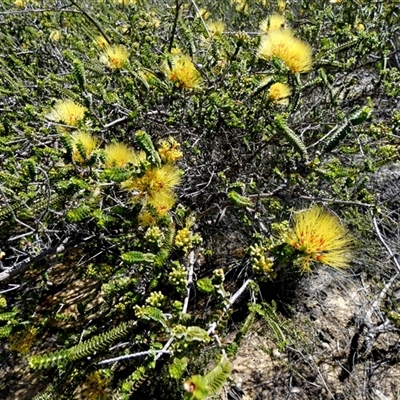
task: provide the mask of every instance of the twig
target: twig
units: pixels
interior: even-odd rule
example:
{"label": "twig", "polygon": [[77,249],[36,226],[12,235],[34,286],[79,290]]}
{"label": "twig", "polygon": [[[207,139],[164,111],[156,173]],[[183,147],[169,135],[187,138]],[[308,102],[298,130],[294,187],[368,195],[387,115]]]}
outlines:
{"label": "twig", "polygon": [[374,216],[373,221],[373,223],[378,237],[382,243],[393,260],[394,263],[398,271],[399,274],[400,272],[400,264],[396,256],[388,245],[385,241],[379,229],[376,218]]}
{"label": "twig", "polygon": [[[182,313],[186,313],[188,308],[190,296],[190,292],[191,290],[190,288],[193,282],[194,265],[195,261],[194,251],[191,251],[189,255],[189,267],[187,283],[186,287],[187,291],[187,293],[186,297],[184,301],[184,305],[182,311]],[[160,353],[156,354],[155,361],[156,361],[163,355],[161,354],[166,354],[170,353],[168,350],[171,345],[175,339],[176,338],[172,336],[167,342],[164,346]]]}
{"label": "twig", "polygon": [[285,184],[282,184],[270,192],[266,193],[253,194],[246,196],[250,199],[254,199],[256,200],[264,198],[268,198],[273,196],[280,191],[287,187],[287,186],[286,182]]}
{"label": "twig", "polygon": [[248,279],[248,280],[244,282],[240,289],[232,296],[231,297],[229,301],[229,305],[225,307],[225,311],[226,310],[235,303],[238,298],[239,298],[250,283],[254,281],[250,279]]}
{"label": "twig", "polygon": [[198,15],[207,33],[209,39],[211,36],[211,35],[206,23],[205,22],[202,15],[201,14],[199,9],[194,0],[190,0]]}
{"label": "twig", "polygon": [[382,290],[377,298],[371,306],[367,313],[365,315],[365,321],[364,322],[368,328],[371,328],[373,324],[371,320],[373,312],[378,309],[379,305],[386,295],[387,292],[397,278],[399,274],[397,272],[386,284]]}
{"label": "twig", "polygon": [[[249,284],[254,281],[250,280],[245,281],[241,287],[235,294],[231,296],[229,302],[225,305],[223,310],[223,314],[225,314],[228,310],[237,300],[242,294]],[[222,347],[222,344],[220,339],[217,333],[215,333],[219,320],[223,317],[221,316],[218,321],[213,321],[215,322],[211,323],[207,332],[210,337],[212,334],[217,343],[220,348]],[[221,350],[224,356],[226,356],[225,350],[223,349]]]}
{"label": "twig", "polygon": [[173,337],[171,337],[164,346],[162,350],[161,349],[157,355],[156,353],[155,361],[156,361],[160,358],[162,354],[169,354],[168,348],[170,347],[173,342],[175,338]]}
{"label": "twig", "polygon": [[170,37],[169,42],[168,49],[168,53],[172,53],[171,52],[173,45],[177,27],[177,25],[179,17],[180,9],[183,3],[184,2],[179,2],[179,0],[176,0],[175,3],[175,17],[174,19]]}
{"label": "twig", "polygon": [[7,270],[0,273],[0,282],[5,281],[18,274],[24,271],[33,263],[41,260],[49,256],[60,253],[73,246],[78,242],[74,241],[76,240],[68,242],[59,244],[60,245],[55,246],[43,251],[39,255],[32,257],[34,256],[29,256],[25,259],[15,264],[7,269]]}
{"label": "twig", "polygon": [[11,291],[15,290],[19,288],[20,288],[21,285],[17,284],[11,284],[8,286],[12,286],[11,288],[2,290],[1,289],[0,294],[1,294]]}
{"label": "twig", "polygon": [[186,290],[187,292],[182,311],[185,314],[187,311],[189,303],[191,288],[191,286],[193,282],[194,264],[195,262],[194,251],[191,251],[189,255],[189,264],[188,277],[186,286]]}
{"label": "twig", "polygon": [[338,204],[355,205],[365,207],[375,207],[375,205],[374,204],[360,203],[362,202],[352,201],[338,200],[325,198],[306,196],[299,196],[299,198],[307,200],[316,201],[327,202],[331,203]]}
{"label": "twig", "polygon": [[3,15],[10,15],[29,14],[39,13],[56,12],[62,12],[79,13],[79,11],[66,9],[50,8],[46,8],[48,9],[30,9],[24,10],[6,11],[2,11],[0,12],[0,16]]}
{"label": "twig", "polygon": [[98,365],[102,365],[116,362],[127,359],[156,354],[157,356],[161,356],[163,354],[168,354],[172,353],[170,351],[158,350],[147,350],[149,351],[145,351],[121,356],[109,359],[108,359],[98,362]]}
{"label": "twig", "polygon": [[70,0],[70,1],[94,26],[98,29],[105,39],[109,45],[112,43],[110,39],[106,33],[104,31],[98,22],[87,12],[80,6],[74,1],[76,0]]}
{"label": "twig", "polygon": [[111,127],[119,123],[126,121],[128,118],[129,117],[125,116],[123,117],[122,117],[107,124],[103,126],[103,129],[106,129]]}
{"label": "twig", "polygon": [[28,225],[18,219],[13,209],[9,203],[5,194],[1,187],[0,188],[0,192],[4,199],[4,201],[9,209],[11,214],[14,219],[14,221],[24,226],[28,229],[33,232],[35,232],[35,229]]}
{"label": "twig", "polygon": [[400,265],[398,260],[396,256],[391,249],[384,239],[379,229],[377,221],[374,216],[372,220],[376,232],[378,237],[382,243],[393,260],[398,272],[386,283],[384,287],[381,291],[379,295],[366,313],[364,317],[363,326],[360,327],[360,331],[364,325],[368,330],[365,336],[363,347],[366,353],[370,352],[374,343],[379,335],[392,329],[391,323],[389,319],[380,319],[384,321],[380,325],[374,326],[372,320],[372,316],[375,311],[379,310],[379,307],[382,301],[385,297],[388,291],[398,277],[400,273]]}

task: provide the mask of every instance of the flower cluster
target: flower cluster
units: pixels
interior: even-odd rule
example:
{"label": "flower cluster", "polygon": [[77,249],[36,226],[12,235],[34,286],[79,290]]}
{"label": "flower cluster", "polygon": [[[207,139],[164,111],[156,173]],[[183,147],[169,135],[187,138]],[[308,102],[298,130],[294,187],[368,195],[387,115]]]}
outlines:
{"label": "flower cluster", "polygon": [[57,122],[61,122],[67,125],[72,126],[78,126],[79,122],[83,120],[86,110],[87,111],[86,107],[80,105],[69,99],[58,101],[51,111],[47,116],[48,119]]}
{"label": "flower cluster", "polygon": [[186,89],[194,89],[199,87],[201,83],[201,78],[200,74],[193,63],[191,59],[188,55],[180,54],[176,54],[171,57],[171,66],[167,62],[165,65],[165,71],[168,79],[178,87]]}
{"label": "flower cluster", "polygon": [[268,278],[273,279],[277,276],[273,269],[274,261],[272,257],[267,257],[264,247],[258,244],[253,245],[255,246],[250,246],[250,250],[251,262],[252,267],[255,272],[262,273],[266,274]]}
{"label": "flower cluster", "polygon": [[174,266],[169,274],[168,273],[170,283],[175,287],[178,292],[182,291],[185,289],[187,277],[187,271],[182,265],[178,264],[179,265]]}
{"label": "flower cluster", "polygon": [[314,206],[309,209],[301,211],[295,214],[293,218],[293,228],[283,235],[282,240],[297,250],[300,254],[300,268],[304,271],[311,271],[310,263],[313,261],[322,263],[338,269],[346,268],[349,264],[352,258],[352,254],[351,249],[353,240],[346,228],[342,225],[337,217],[326,210],[318,206]]}
{"label": "flower cluster", "polygon": [[187,227],[180,229],[177,233],[175,239],[175,245],[180,248],[185,252],[188,252],[193,246],[201,243],[201,238],[199,234],[194,235],[188,227]]}
{"label": "flower cluster", "polygon": [[105,64],[110,68],[115,70],[118,69],[122,69],[125,65],[128,59],[129,55],[129,51],[125,46],[121,45],[110,45],[105,47],[105,49],[100,59],[101,62]]}
{"label": "flower cluster", "polygon": [[175,245],[178,247],[182,248],[185,252],[189,250],[191,246],[192,240],[192,233],[189,228],[185,227],[177,232],[175,239]]}
{"label": "flower cluster", "polygon": [[165,215],[172,207],[175,203],[174,188],[179,184],[181,173],[178,168],[171,164],[166,164],[159,167],[157,166],[153,166],[147,169],[142,175],[134,176],[122,184],[123,189],[133,192],[133,196],[134,201],[141,202],[143,206],[151,205],[159,216]]}
{"label": "flower cluster", "polygon": [[289,29],[283,30],[276,29],[272,30],[269,30],[267,35],[262,37],[258,51],[258,57],[265,60],[269,60],[274,56],[282,60],[293,74],[311,71],[310,70],[312,65],[312,47],[308,44],[295,37],[292,31]]}
{"label": "flower cluster", "polygon": [[268,99],[274,103],[279,104],[285,105],[289,103],[288,97],[289,97],[291,93],[291,89],[288,85],[283,83],[278,82],[271,85],[268,91]]}
{"label": "flower cluster", "polygon": [[151,244],[155,244],[159,247],[162,243],[164,238],[164,234],[158,226],[150,226],[147,230],[145,235],[144,238],[147,242]]}
{"label": "flower cluster", "polygon": [[123,167],[130,163],[134,165],[139,165],[141,161],[145,159],[145,153],[143,152],[138,153],[133,150],[123,143],[114,143],[105,147],[104,151],[105,153],[105,165],[108,167]]}
{"label": "flower cluster", "polygon": [[84,131],[77,131],[71,135],[73,143],[73,150],[72,157],[75,162],[81,163],[85,163],[92,154],[98,147],[99,143],[97,138],[93,136],[89,133]]}
{"label": "flower cluster", "polygon": [[166,300],[168,298],[159,291],[157,292],[151,292],[149,296],[146,300],[145,302],[149,305],[153,307],[162,307],[163,304]]}
{"label": "flower cluster", "polygon": [[162,161],[166,163],[172,163],[180,159],[183,155],[182,151],[180,149],[180,144],[173,138],[171,137],[167,140],[161,140],[159,144],[160,146],[158,150],[158,152],[160,156]]}

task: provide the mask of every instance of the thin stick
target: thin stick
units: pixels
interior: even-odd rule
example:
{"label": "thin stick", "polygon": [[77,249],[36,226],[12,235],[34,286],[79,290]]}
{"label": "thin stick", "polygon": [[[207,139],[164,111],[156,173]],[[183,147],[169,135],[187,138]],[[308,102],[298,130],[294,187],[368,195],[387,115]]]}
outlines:
{"label": "thin stick", "polygon": [[178,20],[179,18],[180,9],[183,3],[182,1],[180,4],[179,0],[176,0],[175,13],[175,17],[173,23],[170,39],[169,38],[168,52],[170,53],[172,49],[176,32]]}
{"label": "thin stick", "polygon": [[338,200],[332,199],[315,197],[307,196],[299,196],[299,198],[307,200],[316,201],[327,202],[336,204],[340,204],[353,205],[365,207],[375,207],[375,205],[374,204],[370,204],[353,201]]}
{"label": "thin stick", "polygon": [[400,273],[400,264],[396,256],[388,245],[385,241],[379,229],[376,218],[374,217],[373,219],[373,223],[378,237],[382,243],[393,260],[394,263],[399,273]]}
{"label": "thin stick", "polygon": [[[187,283],[186,287],[187,291],[187,295],[184,301],[184,305],[182,311],[182,313],[186,313],[188,308],[190,296],[190,292],[191,290],[190,288],[193,281],[194,266],[195,260],[194,251],[191,251],[189,255],[189,267]],[[163,354],[168,354],[169,352],[168,350],[170,346],[171,346],[175,339],[176,338],[172,336],[167,342],[164,346],[160,353],[156,354],[155,361],[157,361],[162,355]]]}
{"label": "thin stick", "polygon": [[70,1],[94,26],[98,29],[105,39],[109,45],[112,43],[110,39],[106,33],[104,31],[98,22],[87,12],[73,0],[70,0]]}
{"label": "thin stick", "polygon": [[211,36],[211,35],[206,23],[205,22],[202,15],[201,14],[199,9],[194,0],[191,0],[191,2],[197,13],[207,33],[209,39]]}
{"label": "thin stick", "polygon": [[156,354],[160,356],[163,354],[170,354],[170,351],[158,350],[147,350],[149,351],[145,351],[121,356],[109,359],[104,360],[99,362],[98,365],[102,365],[116,362],[127,359],[139,357],[144,356],[152,355]]}
{"label": "thin stick", "polygon": [[185,299],[184,301],[184,305],[182,311],[182,313],[186,313],[188,308],[190,296],[191,286],[193,282],[194,265],[195,259],[194,255],[194,251],[191,251],[189,255],[189,266],[188,277],[186,287],[187,294]]}

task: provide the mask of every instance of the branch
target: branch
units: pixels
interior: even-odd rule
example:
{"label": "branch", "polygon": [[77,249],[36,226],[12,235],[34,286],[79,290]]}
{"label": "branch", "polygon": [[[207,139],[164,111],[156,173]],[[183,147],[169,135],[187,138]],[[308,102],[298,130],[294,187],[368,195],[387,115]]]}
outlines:
{"label": "branch", "polygon": [[116,362],[127,359],[138,357],[150,355],[154,355],[155,354],[160,356],[163,354],[168,354],[172,353],[170,351],[158,350],[147,350],[149,351],[145,351],[121,356],[109,359],[108,359],[98,362],[98,365],[102,365],[111,363]]}
{"label": "branch", "polygon": [[110,39],[106,33],[104,31],[98,22],[88,13],[80,6],[73,0],[70,0],[70,1],[94,26],[98,29],[105,39],[109,45],[112,43]]}
{"label": "branch", "polygon": [[42,252],[36,256],[29,256],[25,259],[19,262],[8,268],[4,271],[0,273],[0,282],[5,281],[16,275],[21,273],[25,271],[31,264],[41,260],[49,256],[63,252],[68,248],[72,248],[78,242],[74,240],[73,241],[62,243],[56,246],[50,248]]}
{"label": "branch", "polygon": [[398,271],[399,274],[400,272],[400,264],[397,258],[397,255],[393,253],[393,252],[386,242],[385,241],[379,229],[376,218],[374,216],[373,221],[373,223],[378,237],[382,243],[393,260],[394,263]]}
{"label": "branch", "polygon": [[186,313],[188,308],[190,296],[190,292],[191,290],[190,288],[193,282],[193,276],[195,259],[194,256],[194,251],[191,251],[189,255],[189,266],[188,277],[186,287],[187,294],[185,299],[182,311],[182,313]]}

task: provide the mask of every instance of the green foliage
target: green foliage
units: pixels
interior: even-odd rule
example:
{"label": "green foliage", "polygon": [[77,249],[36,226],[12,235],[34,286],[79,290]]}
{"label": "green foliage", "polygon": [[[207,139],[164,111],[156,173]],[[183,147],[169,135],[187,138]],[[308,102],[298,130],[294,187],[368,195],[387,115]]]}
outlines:
{"label": "green foliage", "polygon": [[81,61],[77,59],[73,61],[73,67],[72,71],[75,78],[81,90],[84,90],[85,86],[85,83],[86,79],[84,67]]}
{"label": "green foliage", "polygon": [[69,222],[77,223],[82,221],[85,219],[89,218],[91,214],[91,207],[88,205],[84,204],[74,209],[69,210],[66,214],[66,220]]}
{"label": "green foliage", "polygon": [[42,355],[34,355],[29,358],[29,364],[31,368],[37,369],[48,368],[54,366],[62,366],[69,362],[70,362],[89,356],[95,352],[101,351],[108,347],[112,343],[121,338],[126,336],[135,324],[135,322],[126,322],[128,323],[123,323],[110,331],[94,337],[73,347]]}
{"label": "green foliage", "polygon": [[15,310],[6,312],[7,311],[0,311],[0,339],[9,337],[12,331],[14,326],[16,326],[19,322],[17,318],[19,312],[16,308]]}
{"label": "green foliage", "polygon": [[[67,8],[59,2],[18,2],[7,0],[0,3],[2,42],[0,97],[1,101],[0,130],[0,277],[14,288],[4,293],[9,308],[0,309],[0,338],[6,338],[23,321],[41,329],[36,354],[29,359],[35,369],[59,366],[58,376],[38,398],[72,399],[104,352],[141,355],[120,363],[110,385],[118,390],[118,396],[128,399],[136,391],[152,390],[151,380],[157,372],[161,387],[198,368],[186,397],[200,399],[216,394],[230,374],[226,358],[209,374],[203,372],[207,363],[201,356],[217,345],[226,351],[224,339],[232,325],[227,323],[236,306],[231,300],[247,302],[255,289],[249,285],[235,299],[234,294],[248,279],[258,284],[275,278],[285,289],[290,269],[300,252],[278,241],[273,226],[283,226],[290,214],[315,202],[327,204],[339,215],[347,217],[352,206],[367,220],[366,206],[377,204],[382,211],[387,205],[370,186],[376,170],[397,165],[399,117],[395,110],[400,84],[398,65],[398,5],[392,2],[343,1],[339,4],[301,1],[289,2],[280,12],[295,36],[313,47],[311,71],[294,73],[277,54],[267,60],[259,58],[260,22],[283,5],[266,1],[135,1],[71,2]],[[239,318],[235,345],[239,345],[257,315],[265,320],[281,350],[289,334],[273,302],[251,305]],[[66,109],[67,115],[51,117],[59,100],[70,100],[85,107],[83,120]],[[114,43],[126,47],[129,57],[115,70],[104,55]],[[274,100],[270,92],[275,83],[287,84],[292,94]],[[110,161],[107,150],[112,144],[124,144],[128,153]],[[174,69],[174,55],[185,54],[194,64]],[[170,158],[162,157],[162,142],[171,138],[177,142],[168,149]],[[83,132],[95,138],[95,145],[73,138]],[[210,20],[225,22],[224,32],[214,32]],[[163,167],[161,179],[142,179],[149,170],[158,174]],[[186,173],[182,176],[168,168],[173,161]],[[129,334],[129,341],[112,349],[108,347]],[[119,326],[104,334],[110,319]],[[200,8],[211,13],[211,20],[199,14]],[[77,369],[63,367],[70,362],[80,363]],[[139,320],[137,326],[130,322],[133,311]],[[190,85],[194,70],[200,83]],[[276,294],[276,300],[286,298],[287,292]],[[93,338],[79,343],[82,334]],[[351,222],[357,229],[360,223],[355,217]],[[6,345],[0,352],[10,357]],[[397,210],[389,213],[394,222]]]}
{"label": "green foliage", "polygon": [[237,206],[244,207],[249,207],[253,204],[250,199],[246,198],[246,197],[239,194],[235,191],[231,191],[229,192],[228,193],[228,198],[231,202]]}
{"label": "green foliage", "polygon": [[159,165],[161,164],[161,160],[159,155],[157,151],[155,149],[153,143],[149,134],[142,130],[140,130],[135,133],[135,137],[139,145],[143,151],[145,151],[147,156],[154,164]]}
{"label": "green foliage", "polygon": [[130,395],[142,384],[143,384],[146,378],[146,367],[144,366],[140,366],[124,381],[123,381],[121,386],[122,398],[124,400],[128,400]]}
{"label": "green foliage", "polygon": [[238,332],[235,339],[235,342],[240,343],[241,341],[247,334],[250,330],[254,322],[256,314],[254,311],[251,311],[246,318],[246,319],[242,326]]}
{"label": "green foliage", "polygon": [[164,241],[161,247],[156,255],[155,254],[154,261],[154,265],[159,267],[163,266],[169,257],[171,252],[173,249],[173,243],[175,236],[175,230],[176,232],[175,225],[171,221],[168,225],[164,234]]}
{"label": "green foliage", "polygon": [[153,263],[155,259],[155,255],[150,253],[144,253],[137,251],[129,251],[131,252],[123,253],[121,256],[122,260],[127,263],[129,264],[142,263]]}
{"label": "green foliage", "polygon": [[31,399],[34,400],[51,400],[53,399],[55,394],[53,385],[49,385],[42,393],[40,393]]}
{"label": "green foliage", "polygon": [[185,381],[185,388],[187,392],[185,395],[185,399],[192,400],[199,400],[206,399],[207,397],[217,393],[221,389],[229,375],[231,371],[231,366],[227,358],[223,356],[220,361],[218,365],[204,376],[198,375],[193,376]]}
{"label": "green foliage", "polygon": [[187,357],[179,358],[175,357],[172,362],[169,366],[169,373],[172,378],[176,379],[180,379],[184,372],[188,364],[189,359]]}
{"label": "green foliage", "polygon": [[179,339],[183,339],[188,342],[198,341],[201,342],[208,342],[210,341],[210,337],[208,333],[203,329],[197,326],[193,326],[185,327],[181,325],[177,325],[174,330],[174,336],[178,338]]}
{"label": "green foliage", "polygon": [[287,123],[284,118],[280,115],[276,115],[275,118],[275,122],[278,129],[284,134],[286,138],[289,142],[295,149],[298,153],[300,153],[307,161],[308,157],[307,149],[306,147],[299,136],[291,129],[289,127]]}
{"label": "green foliage", "polygon": [[198,280],[197,280],[196,284],[199,291],[203,292],[204,293],[212,293],[215,289],[215,288],[211,279],[209,278],[203,278]]}
{"label": "green foliage", "polygon": [[271,304],[266,303],[249,305],[249,310],[262,318],[266,322],[270,329],[277,343],[279,350],[282,351],[287,342],[283,329],[283,324],[282,319],[278,316],[277,311],[277,305],[275,301],[272,301]]}
{"label": "green foliage", "polygon": [[329,152],[339,145],[339,144],[351,131],[351,127],[360,124],[366,120],[370,115],[372,110],[369,106],[365,106],[353,112],[349,115],[344,123],[339,126],[336,126],[332,131],[325,145],[324,150],[325,152]]}

